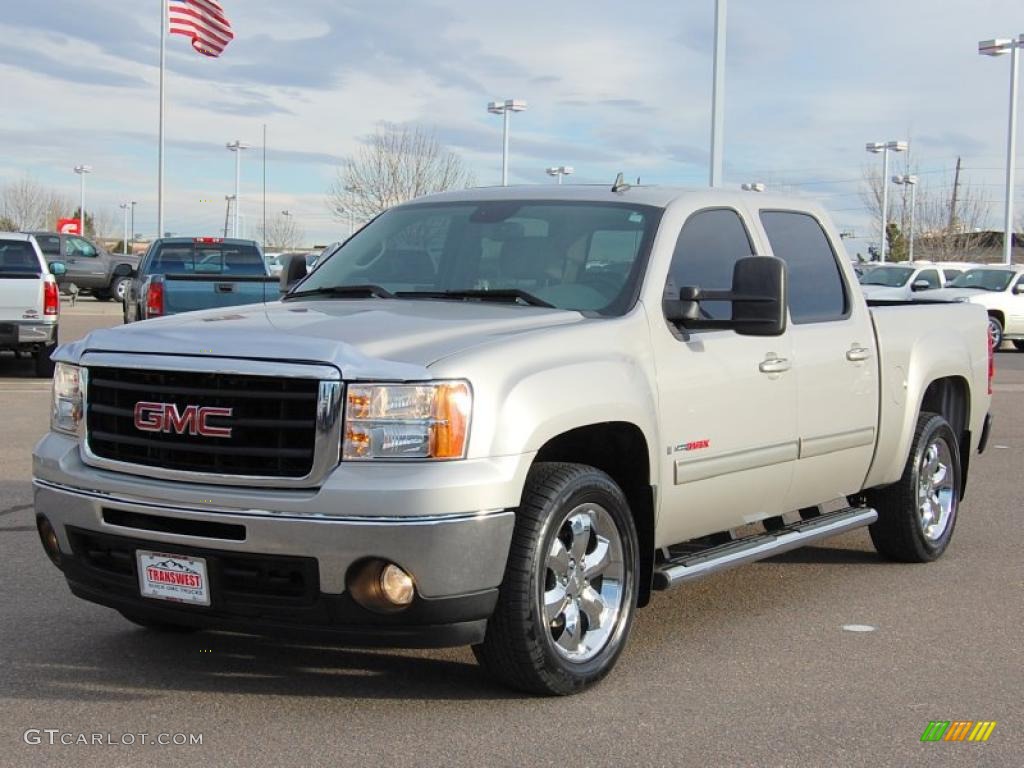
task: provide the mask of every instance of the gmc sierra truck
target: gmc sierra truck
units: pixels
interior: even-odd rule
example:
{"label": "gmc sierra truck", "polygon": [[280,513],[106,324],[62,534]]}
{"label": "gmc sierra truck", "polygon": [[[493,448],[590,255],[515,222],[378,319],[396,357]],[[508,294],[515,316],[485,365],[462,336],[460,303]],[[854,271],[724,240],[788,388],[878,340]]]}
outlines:
{"label": "gmc sierra truck", "polygon": [[93,333],[57,350],[51,430],[34,449],[35,508],[43,548],[76,594],[155,630],[218,629],[268,633],[329,631],[346,643],[403,646],[472,645],[479,662],[508,686],[543,694],[574,693],[606,676],[624,648],[636,611],[660,590],[866,525],[882,558],[921,563],[941,557],[953,535],[972,457],[987,441],[992,367],[985,308],[963,302],[867,307],[837,232],[822,209],[806,201],[764,194],[626,186],[514,187],[444,193],[397,206],[367,225],[278,302],[180,315]]}

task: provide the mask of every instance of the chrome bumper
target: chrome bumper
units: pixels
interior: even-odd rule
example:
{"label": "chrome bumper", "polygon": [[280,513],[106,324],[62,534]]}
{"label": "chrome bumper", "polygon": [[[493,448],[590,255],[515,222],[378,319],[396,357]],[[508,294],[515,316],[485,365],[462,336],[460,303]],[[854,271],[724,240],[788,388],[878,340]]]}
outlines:
{"label": "chrome bumper", "polygon": [[[231,509],[219,506],[213,497],[204,506],[155,501],[67,486],[36,478],[34,482],[35,510],[48,518],[57,532],[62,553],[72,554],[66,526],[165,544],[173,552],[174,546],[215,548],[219,550],[312,557],[318,561],[320,591],[326,594],[343,593],[347,569],[355,562],[366,557],[379,557],[394,561],[414,576],[419,593],[426,598],[457,596],[497,587],[502,580],[514,522],[514,512],[507,510],[473,514],[365,518],[300,515],[268,511]],[[236,525],[245,529],[242,541],[151,530],[112,524],[105,519],[104,510],[126,511],[163,519],[172,530],[176,521],[182,521],[181,530],[190,521]]]}

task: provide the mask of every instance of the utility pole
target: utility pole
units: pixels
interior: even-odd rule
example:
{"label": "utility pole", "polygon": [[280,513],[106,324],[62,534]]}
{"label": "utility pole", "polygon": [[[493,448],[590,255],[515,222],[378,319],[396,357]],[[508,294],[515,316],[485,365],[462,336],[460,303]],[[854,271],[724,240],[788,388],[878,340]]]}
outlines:
{"label": "utility pole", "polygon": [[961,163],[961,157],[958,156],[956,164],[955,174],[949,213],[949,228],[950,232],[956,232],[957,228],[957,222],[956,217],[958,198],[958,190],[960,181]]}
{"label": "utility pole", "polygon": [[725,65],[726,41],[727,0],[716,0],[715,7],[712,108],[709,186],[714,187],[720,186],[722,181],[723,162]]}

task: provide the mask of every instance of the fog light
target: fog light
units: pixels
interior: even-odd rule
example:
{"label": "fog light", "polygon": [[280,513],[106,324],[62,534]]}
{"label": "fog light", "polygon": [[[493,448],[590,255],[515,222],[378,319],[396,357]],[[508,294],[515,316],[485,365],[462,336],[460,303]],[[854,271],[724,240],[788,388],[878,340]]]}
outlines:
{"label": "fog light", "polygon": [[381,571],[380,580],[381,588],[386,598],[396,605],[405,606],[412,602],[414,595],[414,584],[411,576],[395,564],[389,564]]}
{"label": "fog light", "polygon": [[346,581],[347,589],[354,601],[364,608],[379,613],[395,613],[410,607],[415,597],[415,583],[413,577],[398,565],[382,559],[367,559],[354,564],[349,570]]}
{"label": "fog light", "polygon": [[49,520],[44,515],[37,515],[37,528],[44,550],[51,561],[58,567],[60,567],[60,550],[58,538],[55,530]]}

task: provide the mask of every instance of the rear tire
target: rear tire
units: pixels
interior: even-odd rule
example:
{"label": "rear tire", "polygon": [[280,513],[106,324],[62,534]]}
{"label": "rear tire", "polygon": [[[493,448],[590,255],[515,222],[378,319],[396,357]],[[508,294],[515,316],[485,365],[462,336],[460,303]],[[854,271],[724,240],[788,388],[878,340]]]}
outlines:
{"label": "rear tire", "polygon": [[92,295],[97,301],[106,302],[111,300],[112,296],[111,292],[106,289],[98,290],[93,290]]}
{"label": "rear tire", "polygon": [[40,346],[33,354],[34,366],[34,373],[37,378],[52,378],[54,373],[56,363],[53,361],[51,356],[56,349],[56,344]]}
{"label": "rear tire", "polygon": [[962,478],[959,445],[953,430],[943,416],[923,411],[919,416],[911,449],[902,477],[892,485],[871,491],[867,495],[868,504],[878,511],[878,520],[868,528],[876,551],[886,559],[902,562],[930,562],[941,556],[949,545],[957,521]]}
{"label": "rear tire", "polygon": [[108,293],[110,298],[119,302],[123,302],[124,298],[127,281],[126,277],[118,277],[112,282]]}
{"label": "rear tire", "polygon": [[560,695],[574,694],[599,681],[611,671],[625,645],[636,608],[638,592],[638,540],[632,515],[622,490],[608,475],[588,465],[538,462],[530,471],[516,520],[509,556],[495,611],[489,621],[484,642],[472,648],[477,659],[495,679],[515,689],[537,694]]}
{"label": "rear tire", "polygon": [[187,634],[199,631],[198,627],[163,621],[155,620],[128,612],[120,611],[121,615],[129,621],[139,626],[148,630],[174,634]]}

